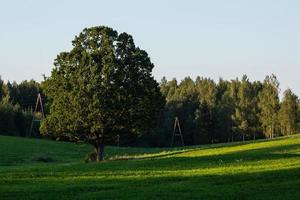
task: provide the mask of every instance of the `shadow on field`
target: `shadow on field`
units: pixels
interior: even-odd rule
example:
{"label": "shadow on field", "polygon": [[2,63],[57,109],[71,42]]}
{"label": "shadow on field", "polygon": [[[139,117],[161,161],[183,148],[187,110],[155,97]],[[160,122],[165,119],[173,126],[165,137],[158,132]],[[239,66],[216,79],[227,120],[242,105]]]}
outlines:
{"label": "shadow on field", "polygon": [[132,176],[117,178],[98,178],[92,176],[72,179],[70,178],[38,178],[33,181],[27,179],[15,181],[7,181],[0,189],[0,199],[95,199],[188,199],[300,199],[300,192],[299,188],[300,182],[300,168],[293,168],[295,169],[270,171],[251,173],[243,173],[223,175],[208,175],[184,176],[179,174],[175,176],[149,177],[150,178],[140,177],[130,177]]}
{"label": "shadow on field", "polygon": [[[124,155],[120,154],[116,158],[112,157],[114,156],[110,153],[107,158],[109,160],[117,161],[115,160],[143,160],[150,159],[167,157],[184,153],[187,153],[196,152],[200,150],[210,150],[208,149],[216,150],[220,148],[229,147],[233,147],[237,146],[239,147],[253,143],[260,143],[258,142],[250,141],[246,141],[242,143],[241,142],[225,143],[211,144],[207,145],[195,146],[177,147],[173,148],[166,148],[150,152],[145,153],[146,154],[152,153],[154,154],[158,154],[160,155],[155,155],[143,157],[133,157],[135,156],[130,157],[130,155],[126,154]],[[137,155],[141,154],[144,152],[141,151],[137,151]],[[116,154],[119,152],[115,150],[114,153]],[[264,141],[266,140],[262,141],[260,142],[266,142]]]}
{"label": "shadow on field", "polygon": [[[226,147],[242,147],[246,145],[252,144],[256,144],[281,140],[282,140],[286,137],[281,137],[283,138],[276,138],[271,140],[267,139],[252,141],[239,142],[225,143],[211,144],[207,145],[195,146],[191,146],[172,148],[168,148],[153,152],[151,153],[162,153],[162,154],[145,157],[138,158],[132,157],[126,157],[123,159],[121,154],[118,158],[111,160],[128,160],[147,159],[162,158],[180,154],[185,153],[189,153],[196,152],[200,150],[215,150]],[[253,149],[249,150],[236,150],[240,152],[243,151],[251,151],[269,148],[267,147],[261,146],[263,147],[257,146]],[[293,136],[297,139],[299,137]],[[137,152],[140,154],[143,152]]]}
{"label": "shadow on field", "polygon": [[[96,175],[105,175],[109,176],[112,174],[115,176],[122,175],[135,174],[142,171],[145,171],[157,173],[164,173],[164,171],[189,170],[195,170],[208,169],[222,167],[227,167],[243,165],[243,166],[252,165],[258,165],[254,162],[260,161],[264,162],[289,159],[300,159],[300,154],[294,153],[296,151],[300,152],[300,148],[299,144],[291,144],[287,145],[268,147],[250,150],[242,150],[228,153],[213,155],[203,155],[191,157],[186,156],[180,152],[172,152],[165,155],[158,156],[142,159],[107,161],[100,163],[92,163],[86,164],[80,163],[52,166],[60,173],[67,171],[69,175],[74,176],[80,173],[84,173]],[[38,166],[38,169],[44,171],[51,165],[46,165],[44,166]],[[26,176],[26,173],[20,173],[21,174],[14,173],[14,176],[23,177],[23,174]],[[173,158],[169,156],[173,154]]]}
{"label": "shadow on field", "polygon": [[[225,166],[237,164],[245,164],[245,165],[249,162],[263,161],[283,159],[298,158],[300,159],[300,154],[288,152],[295,150],[300,150],[299,144],[290,144],[292,145],[287,145],[247,150],[243,150],[227,153],[215,155],[194,156],[190,157],[184,156],[184,154],[180,156],[183,152],[172,152],[165,155],[154,156],[149,158],[141,159],[137,159],[126,161],[113,161],[104,163],[99,167],[105,170],[105,168],[111,165],[114,165],[114,170],[122,173],[128,169],[129,171],[133,168],[137,170],[160,170],[185,170],[194,169],[209,168],[221,166]],[[177,155],[174,157],[168,157],[171,155]],[[186,153],[191,151],[185,151]]]}

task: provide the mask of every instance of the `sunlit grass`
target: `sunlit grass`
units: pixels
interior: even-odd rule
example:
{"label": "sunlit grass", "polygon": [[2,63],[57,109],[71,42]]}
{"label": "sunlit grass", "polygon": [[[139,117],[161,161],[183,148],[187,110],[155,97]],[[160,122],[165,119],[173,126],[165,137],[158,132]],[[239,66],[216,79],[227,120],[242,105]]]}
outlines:
{"label": "sunlit grass", "polygon": [[[88,145],[77,145],[69,143],[43,140],[17,138],[0,136],[0,199],[122,199],[300,199],[299,187],[300,183],[300,135],[274,140],[259,141],[253,142],[208,145],[183,148],[140,148],[106,147],[106,160],[102,163],[84,163],[84,156],[93,149]],[[34,161],[33,157],[46,154],[54,158],[54,162],[46,163]]]}

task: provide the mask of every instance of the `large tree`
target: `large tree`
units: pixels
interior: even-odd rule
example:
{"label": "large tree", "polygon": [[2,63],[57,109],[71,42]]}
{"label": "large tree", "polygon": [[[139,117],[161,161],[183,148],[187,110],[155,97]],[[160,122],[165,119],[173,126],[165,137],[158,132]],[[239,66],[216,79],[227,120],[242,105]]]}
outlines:
{"label": "large tree", "polygon": [[41,129],[44,133],[50,133],[56,136],[63,136],[75,141],[84,141],[92,144],[95,148],[97,161],[103,160],[103,152],[106,141],[112,140],[119,134],[140,134],[150,127],[152,127],[156,121],[156,117],[163,108],[164,102],[157,83],[152,76],[152,70],[154,66],[151,62],[146,52],[135,46],[132,36],[125,33],[118,34],[116,31],[108,27],[99,26],[85,29],[72,41],[73,47],[70,52],[63,52],[58,55],[54,62],[55,67],[52,71],[51,76],[46,79],[43,84],[43,89],[49,100],[50,107],[50,112],[46,119],[42,124]]}

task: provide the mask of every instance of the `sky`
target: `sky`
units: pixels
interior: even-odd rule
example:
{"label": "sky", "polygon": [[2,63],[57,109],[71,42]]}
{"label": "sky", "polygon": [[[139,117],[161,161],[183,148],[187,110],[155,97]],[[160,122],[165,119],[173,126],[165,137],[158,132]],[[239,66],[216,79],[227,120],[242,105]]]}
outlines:
{"label": "sky", "polygon": [[152,74],[159,81],[164,75],[168,80],[174,77],[180,80],[187,76],[194,78],[199,75],[217,80],[221,77],[225,79],[233,79],[246,73],[251,80],[263,80],[265,76],[274,73],[280,81],[282,91],[290,87],[300,97],[300,11],[300,1],[296,0],[180,0],[125,0],[104,1],[100,0],[22,0],[0,0],[0,74],[2,79],[19,82],[23,80],[34,79],[41,82],[43,75],[50,76],[55,56],[63,51],[69,51],[72,47],[71,42],[77,34],[87,27],[102,25],[109,26],[120,32],[126,32],[132,35],[136,45],[147,51],[155,67]]}

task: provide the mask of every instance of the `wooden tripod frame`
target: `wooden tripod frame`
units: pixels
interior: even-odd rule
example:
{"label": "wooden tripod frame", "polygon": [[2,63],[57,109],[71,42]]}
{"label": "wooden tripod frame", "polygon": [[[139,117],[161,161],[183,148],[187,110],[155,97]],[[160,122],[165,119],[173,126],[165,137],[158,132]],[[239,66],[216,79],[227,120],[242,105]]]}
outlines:
{"label": "wooden tripod frame", "polygon": [[[35,107],[33,114],[33,116],[30,128],[29,134],[30,138],[32,136],[33,126],[35,122],[41,122],[45,117],[43,106],[42,99],[40,94],[39,92],[37,99]],[[37,119],[35,118],[35,114],[36,114],[38,110],[38,106],[40,106],[41,111],[42,115],[42,118],[41,119]]]}
{"label": "wooden tripod frame", "polygon": [[178,117],[175,117],[175,120],[174,125],[172,138],[171,147],[173,147],[175,138],[178,137],[179,137],[181,142],[182,146],[184,146],[184,142],[182,133]]}

